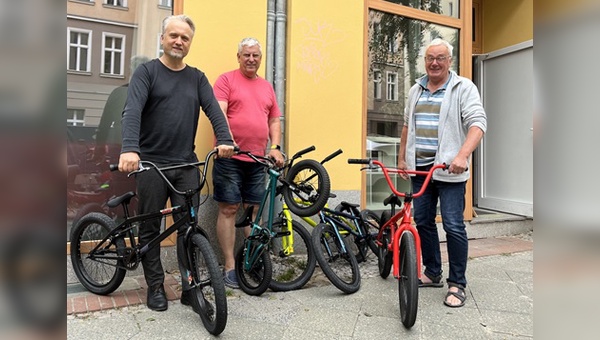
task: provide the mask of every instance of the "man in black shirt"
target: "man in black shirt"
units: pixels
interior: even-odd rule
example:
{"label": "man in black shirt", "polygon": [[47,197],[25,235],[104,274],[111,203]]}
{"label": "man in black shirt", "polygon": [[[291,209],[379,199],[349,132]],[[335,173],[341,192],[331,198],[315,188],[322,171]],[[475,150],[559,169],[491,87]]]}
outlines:
{"label": "man in black shirt", "polygon": [[[119,171],[130,172],[137,169],[140,159],[153,162],[159,165],[198,161],[194,149],[194,143],[201,107],[211,122],[217,141],[218,157],[230,158],[233,154],[233,142],[226,119],[213,93],[212,87],[204,73],[193,67],[186,65],[183,60],[188,53],[195,30],[194,22],[186,15],[168,16],[163,20],[161,42],[164,52],[160,58],[152,60],[139,66],[134,73],[129,85],[122,121],[122,147],[119,163]],[[156,171],[148,171],[136,175],[137,192],[139,199],[139,214],[153,212],[163,208],[169,197],[173,206],[184,204],[183,197],[171,192]],[[144,274],[148,288],[147,304],[150,309],[160,311],[166,310],[168,305],[163,285],[164,275],[160,257],[160,249],[157,247],[148,251],[142,260]],[[197,187],[199,174],[196,168],[169,171],[164,173],[179,190]],[[182,267],[182,261],[185,257],[183,246],[183,234],[178,232],[177,243],[178,262],[182,275],[182,304],[190,304],[189,292],[190,288]],[[140,243],[146,244],[160,233],[160,219],[141,224],[139,233]],[[196,196],[195,205],[199,201]]]}

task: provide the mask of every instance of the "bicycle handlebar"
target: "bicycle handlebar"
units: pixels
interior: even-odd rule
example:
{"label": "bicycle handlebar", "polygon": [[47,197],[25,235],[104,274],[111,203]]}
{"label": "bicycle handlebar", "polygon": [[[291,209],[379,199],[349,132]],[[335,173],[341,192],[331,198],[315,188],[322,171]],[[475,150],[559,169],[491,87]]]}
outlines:
{"label": "bicycle handlebar", "polygon": [[312,151],[316,150],[316,147],[314,145],[299,151],[291,158],[294,159],[298,158],[307,153]]}
{"label": "bicycle handlebar", "polygon": [[[167,184],[170,188],[174,192],[180,195],[186,195],[188,191],[178,191],[162,172],[166,171],[186,167],[196,167],[204,165],[201,171],[202,174],[198,188],[194,189],[192,195],[199,191],[203,188],[206,181],[206,176],[208,168],[208,164],[210,160],[214,155],[218,153],[218,149],[212,149],[206,156],[205,160],[196,162],[173,165],[160,168],[155,164],[153,162],[140,160],[138,169],[131,172],[127,175],[128,177],[134,174],[140,173],[148,170],[155,169],[157,170],[157,172]],[[110,164],[108,168],[112,171],[118,170],[118,164]]]}
{"label": "bicycle handlebar", "polygon": [[341,149],[339,149],[337,150],[322,160],[320,163],[323,164],[328,161],[336,157],[342,153],[343,153],[343,150]]}
{"label": "bicycle handlebar", "polygon": [[[381,168],[388,185],[394,194],[400,197],[405,197],[409,195],[413,197],[418,197],[422,195],[426,189],[435,170],[440,169],[446,170],[450,167],[446,163],[434,165],[429,171],[408,170],[386,167],[384,164],[377,160],[367,159],[348,159],[348,164],[367,164],[369,170],[377,167]],[[415,175],[426,176],[424,183],[419,192],[411,194],[409,193],[402,193],[397,190],[390,177],[390,173],[400,174]]]}

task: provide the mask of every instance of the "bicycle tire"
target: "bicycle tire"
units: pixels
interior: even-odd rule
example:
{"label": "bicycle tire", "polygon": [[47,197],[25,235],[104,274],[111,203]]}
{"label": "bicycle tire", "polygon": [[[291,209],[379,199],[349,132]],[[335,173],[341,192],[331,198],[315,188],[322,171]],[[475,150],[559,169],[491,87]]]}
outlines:
{"label": "bicycle tire", "polygon": [[342,252],[341,242],[344,242],[347,251],[349,248],[344,237],[339,239],[335,233],[331,225],[320,223],[313,229],[312,236],[313,245],[318,263],[322,271],[332,284],[346,294],[352,294],[359,290],[361,281],[358,263],[352,251]]}
{"label": "bicycle tire", "polygon": [[417,263],[416,246],[414,237],[412,233],[406,231],[401,235],[400,250],[400,276],[398,280],[399,306],[402,324],[409,330],[415,323],[418,309],[418,282]]}
{"label": "bicycle tire", "polygon": [[362,221],[361,225],[363,234],[371,236],[366,236],[366,242],[370,250],[377,256],[379,256],[379,249],[375,241],[378,232],[381,224],[381,220],[380,216],[376,213],[368,209],[361,210],[361,217]]}
{"label": "bicycle tire", "polygon": [[76,225],[79,220],[86,215],[92,212],[102,213],[106,213],[106,212],[100,203],[89,203],[85,204],[78,209],[76,214],[74,216],[72,222],[72,226]]}
{"label": "bicycle tire", "polygon": [[[391,270],[393,259],[393,253],[389,251],[388,246],[391,240],[390,229],[388,226],[382,233],[382,237],[381,239],[382,245],[378,247],[379,256],[378,257],[378,267],[380,276],[385,279],[389,276]],[[380,226],[383,226],[391,217],[391,212],[386,210],[382,213],[380,221]]]}
{"label": "bicycle tire", "polygon": [[[348,232],[341,234],[346,238],[352,238],[352,244],[350,244],[351,249],[356,257],[358,263],[361,263],[366,260],[367,249],[366,238],[360,240],[361,237],[355,236]],[[353,215],[352,209],[344,205],[340,204],[335,207],[334,211],[348,214]],[[353,231],[358,233],[358,230],[356,230],[356,225],[351,221],[347,221],[347,219],[341,216],[338,216],[339,219],[346,223],[348,227],[352,228]]]}
{"label": "bicycle tire", "polygon": [[282,189],[282,194],[286,203],[291,211],[298,216],[303,217],[308,217],[316,214],[325,207],[330,195],[330,178],[326,170],[323,165],[316,161],[311,159],[306,159],[295,164],[287,171],[286,180],[290,185],[284,185]]}
{"label": "bicycle tire", "polygon": [[[105,214],[92,212],[82,217],[72,230],[70,240],[71,240],[70,249],[71,260],[74,271],[81,284],[90,292],[101,295],[106,295],[111,293],[117,289],[125,278],[126,270],[123,266],[123,259],[108,260],[110,259],[102,259],[96,260],[88,258],[84,251],[93,249],[98,243],[116,227],[115,221]],[[108,248],[104,248],[105,253],[116,257],[118,253],[122,254],[126,246],[123,238],[120,237],[113,240],[115,242],[110,244]]]}
{"label": "bicycle tire", "polygon": [[272,263],[266,247],[260,250],[261,254],[257,257],[249,270],[245,270],[245,256],[249,245],[253,249],[252,243],[261,244],[257,241],[250,241],[246,240],[243,247],[238,250],[235,261],[235,270],[240,288],[248,295],[258,296],[264,293],[268,289],[272,275]]}
{"label": "bicycle tire", "polygon": [[201,312],[200,317],[205,328],[210,334],[219,335],[226,327],[228,314],[227,309],[227,301],[224,283],[217,258],[209,241],[201,233],[196,233],[191,237],[188,249],[192,263],[190,268],[193,281],[196,285],[191,303],[195,303],[198,308]]}
{"label": "bicycle tire", "polygon": [[[269,251],[272,265],[272,276],[270,281],[269,288],[274,291],[287,291],[300,289],[309,281],[313,274],[316,266],[316,259],[312,245],[310,233],[297,221],[292,220],[293,246],[293,254],[283,254],[281,247],[281,238],[287,236],[277,236],[272,238]],[[278,217],[273,223],[273,231],[287,230],[287,225],[284,225],[284,219]]]}

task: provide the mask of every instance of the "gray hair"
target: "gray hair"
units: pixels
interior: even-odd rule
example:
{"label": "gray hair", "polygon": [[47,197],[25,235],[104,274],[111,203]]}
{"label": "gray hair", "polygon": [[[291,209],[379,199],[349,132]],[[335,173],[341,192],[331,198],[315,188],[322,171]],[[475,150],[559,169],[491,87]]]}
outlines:
{"label": "gray hair", "polygon": [[440,38],[436,38],[432,40],[428,46],[427,45],[426,51],[432,46],[437,46],[442,45],[446,47],[449,53],[449,56],[452,57],[453,55],[453,47],[451,44],[444,40]]}
{"label": "gray hair", "polygon": [[191,29],[193,35],[195,32],[195,26],[191,18],[186,15],[181,14],[183,15],[174,15],[168,16],[163,19],[162,26],[162,34],[166,33],[166,28],[170,22],[177,20],[187,23]]}
{"label": "gray hair", "polygon": [[253,46],[258,45],[259,50],[262,54],[262,49],[260,44],[258,40],[254,38],[250,37],[242,39],[238,45],[238,52],[239,54],[242,50],[244,46],[252,47]]}

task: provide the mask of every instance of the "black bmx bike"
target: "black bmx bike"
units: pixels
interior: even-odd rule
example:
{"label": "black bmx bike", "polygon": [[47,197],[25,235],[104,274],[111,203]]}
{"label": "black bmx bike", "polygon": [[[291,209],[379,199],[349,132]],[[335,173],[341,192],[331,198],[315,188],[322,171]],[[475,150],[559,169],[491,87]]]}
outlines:
{"label": "black bmx bike", "polygon": [[[172,207],[149,213],[133,216],[129,214],[129,204],[135,193],[131,191],[108,201],[107,206],[112,207],[123,206],[125,219],[119,224],[105,214],[94,212],[87,214],[78,221],[72,230],[71,235],[70,255],[74,271],[82,285],[91,292],[105,296],[115,291],[123,281],[127,270],[133,270],[137,268],[143,256],[152,248],[157,246],[170,235],[181,228],[185,228],[184,243],[187,263],[183,263],[189,273],[180,273],[187,278],[192,288],[192,308],[199,313],[203,324],[209,333],[217,335],[223,331],[227,322],[227,301],[223,279],[217,258],[205,232],[198,226],[198,216],[193,204],[193,197],[202,190],[206,181],[206,174],[209,163],[217,151],[211,150],[204,161],[169,166],[160,168],[148,161],[140,161],[140,168],[129,175],[146,171],[156,171],[174,193],[185,196],[185,205]],[[142,246],[138,243],[136,231],[140,222],[170,215],[176,213],[183,213],[181,217],[150,242]],[[163,172],[184,167],[197,167],[200,171],[199,187],[181,191],[176,189]],[[111,170],[116,170],[116,166],[111,165]]]}

